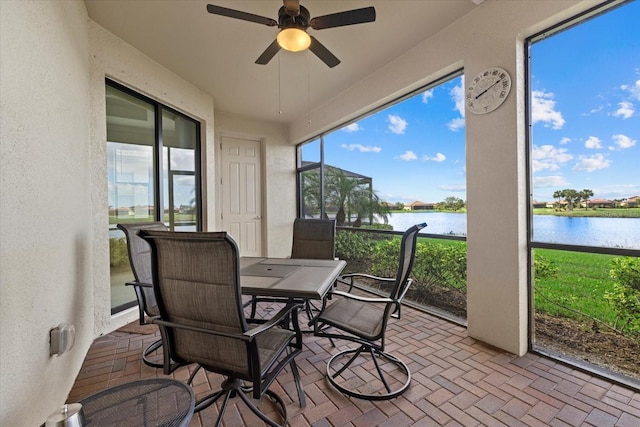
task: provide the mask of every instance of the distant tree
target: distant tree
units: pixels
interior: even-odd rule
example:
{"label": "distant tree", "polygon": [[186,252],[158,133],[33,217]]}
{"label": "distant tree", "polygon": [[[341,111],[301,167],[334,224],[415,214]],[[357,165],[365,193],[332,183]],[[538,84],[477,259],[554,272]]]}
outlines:
{"label": "distant tree", "polygon": [[576,190],[572,189],[565,189],[563,190],[562,191],[562,197],[564,198],[568,205],[568,211],[572,211],[575,204],[580,201],[580,196],[578,192]]}
{"label": "distant tree", "polygon": [[553,193],[553,198],[557,200],[555,203],[557,209],[559,210],[561,206],[560,204],[560,200],[561,200],[563,196],[561,190],[558,190]]}
{"label": "distant tree", "polygon": [[465,206],[465,202],[461,199],[456,197],[450,196],[452,197],[447,197],[444,201],[437,204],[436,207],[441,210],[450,210],[457,211],[461,209]]}
{"label": "distant tree", "polygon": [[405,206],[404,203],[400,202],[397,202],[395,205],[395,209],[398,210],[404,210]]}
{"label": "distant tree", "polygon": [[302,177],[303,187],[303,195],[305,215],[316,215],[320,213],[321,204],[320,195],[321,182],[320,181],[320,174],[315,171],[303,173]]}
{"label": "distant tree", "polygon": [[347,213],[356,213],[357,217],[354,222],[354,226],[359,226],[364,218],[370,215],[379,215],[386,223],[388,219],[389,208],[367,184],[356,178],[348,176],[341,169],[328,169],[326,173],[325,194],[325,202],[330,205],[337,207],[336,220],[336,225],[341,226],[348,222]]}
{"label": "distant tree", "polygon": [[593,191],[589,189],[583,189],[579,194],[580,199],[585,202],[585,210],[589,209],[588,208],[588,202],[590,198],[594,195]]}

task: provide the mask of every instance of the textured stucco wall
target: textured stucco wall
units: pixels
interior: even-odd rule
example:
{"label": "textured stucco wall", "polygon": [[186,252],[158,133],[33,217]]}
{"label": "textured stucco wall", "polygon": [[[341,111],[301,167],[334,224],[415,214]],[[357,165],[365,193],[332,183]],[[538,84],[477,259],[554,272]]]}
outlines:
{"label": "textured stucco wall", "polygon": [[[0,7],[0,276],[0,426],[39,425],[45,421],[48,414],[63,404],[94,336],[92,269],[93,224],[92,220],[90,154],[89,50],[87,34],[87,14],[83,2],[1,1]],[[63,321],[76,326],[76,343],[71,351],[58,357],[49,357],[49,330]]]}

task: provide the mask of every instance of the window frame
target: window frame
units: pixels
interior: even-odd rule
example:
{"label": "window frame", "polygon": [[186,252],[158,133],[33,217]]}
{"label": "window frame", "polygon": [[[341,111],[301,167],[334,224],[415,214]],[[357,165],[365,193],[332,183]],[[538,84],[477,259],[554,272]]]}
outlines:
{"label": "window frame", "polygon": [[528,196],[526,209],[527,219],[527,290],[528,324],[527,338],[529,351],[566,364],[589,373],[621,384],[628,385],[630,381],[626,377],[603,369],[598,364],[591,364],[536,345],[535,341],[534,272],[534,249],[550,249],[564,251],[634,257],[640,257],[640,250],[612,247],[577,245],[536,241],[533,237],[533,227],[534,213],[532,151],[533,147],[532,98],[532,90],[530,82],[532,81],[531,63],[532,59],[531,50],[533,44],[594,19],[628,3],[634,0],[608,0],[528,37],[524,41],[524,47],[526,54],[524,61],[525,79],[525,120],[527,128],[525,139],[526,148],[525,153],[526,189]]}
{"label": "window frame", "polygon": [[[366,118],[424,92],[456,78],[464,75],[464,68],[459,68],[440,77],[428,83],[410,91],[344,122],[342,122],[331,128],[296,145],[296,193],[297,197],[296,211],[299,218],[304,218],[303,202],[302,173],[314,169],[319,168],[320,178],[320,199],[322,200],[320,212],[322,218],[325,214],[325,173],[324,150],[324,137],[362,119]],[[306,144],[310,143],[316,140],[320,140],[320,158],[319,162],[312,162],[303,166],[302,147]]]}
{"label": "window frame", "polygon": [[[163,153],[164,143],[162,121],[164,112],[172,113],[195,125],[194,170],[193,174],[195,183],[195,229],[202,232],[203,225],[202,188],[202,159],[201,124],[199,120],[145,95],[112,79],[105,77],[105,87],[110,87],[151,105],[153,110],[154,118],[154,138],[152,159],[153,165],[153,193],[154,201],[153,220],[163,222],[172,228],[171,221],[174,213],[170,207],[167,221],[164,217],[165,198],[164,194],[174,183],[167,182],[168,188],[164,189],[163,176],[164,166]],[[132,301],[111,307],[111,316],[137,305],[135,297]],[[192,175],[183,171],[173,171],[167,170],[168,174],[167,179],[171,180],[174,175]],[[109,231],[114,227],[109,223]],[[106,143],[110,142],[107,137]]]}

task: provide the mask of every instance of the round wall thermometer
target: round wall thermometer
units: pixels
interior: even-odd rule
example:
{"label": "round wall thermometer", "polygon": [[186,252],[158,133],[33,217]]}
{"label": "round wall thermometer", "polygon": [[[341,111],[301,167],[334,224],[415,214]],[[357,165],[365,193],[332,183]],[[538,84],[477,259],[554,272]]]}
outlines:
{"label": "round wall thermometer", "polygon": [[511,88],[511,80],[508,72],[501,68],[493,67],[485,70],[474,77],[467,85],[465,99],[466,105],[469,111],[475,114],[483,114],[488,113],[498,108],[506,100]]}

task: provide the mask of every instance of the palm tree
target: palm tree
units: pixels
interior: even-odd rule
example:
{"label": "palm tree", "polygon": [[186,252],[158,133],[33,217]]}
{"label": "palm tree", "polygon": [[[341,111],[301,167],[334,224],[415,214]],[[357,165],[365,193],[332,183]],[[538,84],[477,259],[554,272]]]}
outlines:
{"label": "palm tree", "polygon": [[592,190],[588,189],[584,189],[579,193],[579,197],[585,202],[585,210],[589,209],[588,208],[588,201],[594,194]]}
{"label": "palm tree", "polygon": [[560,207],[560,201],[563,196],[562,195],[562,191],[560,190],[558,190],[553,193],[553,198],[558,200],[555,202],[556,208],[558,211]]}
{"label": "palm tree", "polygon": [[357,217],[353,224],[354,227],[361,227],[363,217],[377,215],[383,219],[386,224],[388,221],[389,207],[385,204],[381,200],[374,190],[361,186],[355,190],[349,198],[351,208],[355,211]]}
{"label": "palm tree", "polygon": [[304,210],[304,214],[316,214],[320,212],[321,202],[321,186],[319,170],[311,170],[302,173],[302,181]]}
{"label": "palm tree", "polygon": [[369,182],[366,182],[359,178],[347,175],[342,169],[328,167],[326,170],[325,177],[325,204],[337,207],[336,220],[336,225],[341,226],[347,222],[347,213],[350,221],[352,213],[356,213],[357,217],[354,226],[361,224],[363,217],[369,216],[371,217],[375,214],[380,215],[386,223],[388,219],[389,208],[383,203],[372,188]]}

